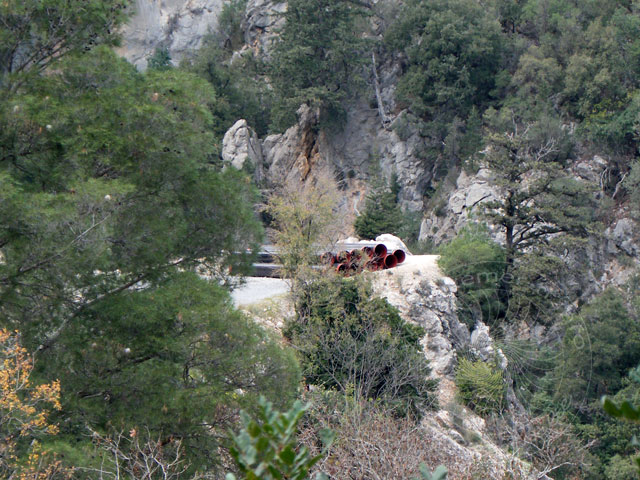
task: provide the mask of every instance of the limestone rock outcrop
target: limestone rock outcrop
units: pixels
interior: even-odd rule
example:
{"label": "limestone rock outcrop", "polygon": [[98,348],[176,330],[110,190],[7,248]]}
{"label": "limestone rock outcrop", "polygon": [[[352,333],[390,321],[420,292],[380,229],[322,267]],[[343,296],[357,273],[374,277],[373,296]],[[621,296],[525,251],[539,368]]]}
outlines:
{"label": "limestone rock outcrop", "polygon": [[459,320],[456,313],[456,300],[455,293],[457,289],[454,280],[443,276],[438,268],[436,255],[424,255],[420,256],[408,256],[404,263],[392,269],[374,273],[374,286],[376,293],[385,298],[389,303],[397,308],[405,320],[419,325],[425,329],[426,335],[423,341],[425,352],[430,361],[435,376],[452,378],[457,359],[455,350],[469,344],[470,336],[468,329]]}
{"label": "limestone rock outcrop", "polygon": [[217,26],[218,18],[225,0],[135,0],[129,8],[133,10],[133,14],[122,30],[122,46],[118,49],[118,53],[142,70],[146,68],[148,60],[154,53],[157,48],[167,48],[174,64],[178,64],[183,57],[194,52],[200,47],[202,40],[209,31]]}
{"label": "limestone rock outcrop", "polygon": [[246,45],[264,58],[270,58],[270,51],[274,40],[277,36],[277,30],[285,23],[282,14],[286,11],[287,3],[283,1],[261,0],[248,0],[245,12],[245,18],[243,24],[244,38]]}
{"label": "limestone rock outcrop", "polygon": [[440,207],[423,219],[420,230],[419,239],[423,241],[430,238],[439,243],[444,240],[450,238],[472,219],[473,215],[477,213],[478,208],[482,203],[498,199],[498,190],[492,183],[492,173],[486,169],[480,169],[476,174],[469,174],[463,170],[459,173],[455,186]]}
{"label": "limestone rock outcrop", "polygon": [[609,241],[609,253],[616,254],[618,249],[630,256],[636,256],[640,255],[640,245],[634,231],[635,233],[637,227],[631,218],[620,218],[612,227],[608,228],[605,234]]}
{"label": "limestone rock outcrop", "polygon": [[240,119],[225,134],[223,139],[222,158],[224,162],[231,165],[237,169],[252,172],[257,181],[261,181],[263,176],[263,156],[262,147],[257,135],[254,130],[250,128],[245,119]]}

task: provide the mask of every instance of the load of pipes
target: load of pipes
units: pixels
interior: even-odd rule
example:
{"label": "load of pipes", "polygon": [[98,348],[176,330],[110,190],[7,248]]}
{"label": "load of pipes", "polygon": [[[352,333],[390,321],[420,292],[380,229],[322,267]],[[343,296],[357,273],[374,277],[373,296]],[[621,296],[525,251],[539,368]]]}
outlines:
{"label": "load of pipes", "polygon": [[392,268],[404,262],[406,254],[403,250],[399,249],[389,253],[385,244],[378,244],[374,246],[366,246],[361,249],[356,249],[349,251],[342,251],[336,254],[327,252],[320,257],[323,263],[335,268],[337,272],[347,275],[365,270],[374,271],[384,269]]}

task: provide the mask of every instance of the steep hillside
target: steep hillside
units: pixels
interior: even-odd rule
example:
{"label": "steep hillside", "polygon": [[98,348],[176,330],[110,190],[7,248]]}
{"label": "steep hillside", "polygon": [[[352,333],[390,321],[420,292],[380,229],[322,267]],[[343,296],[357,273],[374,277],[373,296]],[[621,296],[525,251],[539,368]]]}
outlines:
{"label": "steep hillside", "polygon": [[[141,67],[156,48],[166,48],[174,63],[185,60],[184,67],[208,80],[223,101],[211,110],[219,116],[217,148],[222,162],[250,174],[265,199],[286,187],[298,191],[330,178],[337,193],[333,215],[343,221],[343,237],[357,232],[357,218],[364,218],[388,193],[401,214],[394,231],[421,251],[442,253],[446,277],[434,276],[435,260],[377,275],[376,287],[407,319],[426,327],[425,350],[442,382],[443,403],[453,399],[453,380],[467,368],[478,374],[486,366],[488,378],[499,369],[508,392],[508,407],[499,414],[468,414],[491,430],[475,429],[487,443],[513,449],[555,478],[624,478],[630,446],[617,444],[612,438],[630,433],[603,416],[598,400],[603,394],[631,398],[638,393],[629,372],[640,360],[634,349],[638,321],[638,268],[640,264],[638,117],[640,110],[640,10],[636,2],[616,1],[597,7],[595,2],[457,0],[352,2],[329,0],[321,2],[252,0],[194,6],[181,3],[161,6],[139,0],[133,21],[125,28],[122,53]],[[573,449],[544,462],[536,445],[546,435]],[[436,415],[429,417],[445,437],[453,424]],[[474,346],[474,340],[490,345],[487,353]]]}

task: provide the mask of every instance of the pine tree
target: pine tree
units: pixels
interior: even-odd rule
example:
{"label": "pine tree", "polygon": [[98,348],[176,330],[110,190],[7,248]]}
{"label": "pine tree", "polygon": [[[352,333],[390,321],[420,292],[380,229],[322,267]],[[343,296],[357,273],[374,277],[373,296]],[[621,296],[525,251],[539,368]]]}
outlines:
{"label": "pine tree", "polygon": [[[513,120],[511,129],[506,128],[502,133],[492,133],[487,137],[488,146],[485,157],[485,165],[494,175],[493,181],[499,190],[499,198],[483,204],[485,217],[501,228],[505,251],[505,267],[499,291],[503,305],[508,306],[511,297],[514,272],[516,258],[529,249],[545,244],[552,238],[564,234],[583,237],[596,226],[594,201],[588,185],[566,175],[563,166],[563,133],[559,128],[549,127],[546,119],[536,123],[522,126]],[[504,110],[501,115],[512,115],[509,110]]]}
{"label": "pine tree", "polygon": [[325,123],[336,122],[344,113],[342,103],[348,92],[353,90],[360,77],[358,69],[364,62],[364,48],[367,42],[361,37],[359,23],[366,11],[362,3],[346,0],[293,0],[287,3],[287,10],[284,16],[286,22],[275,45],[270,67],[270,73],[278,101],[274,108],[274,128],[282,130],[295,123],[295,112],[303,103],[320,109],[321,120]]}
{"label": "pine tree", "polygon": [[355,219],[354,226],[356,233],[360,238],[367,239],[375,239],[378,235],[386,233],[397,235],[403,225],[403,214],[397,201],[397,182],[392,181],[390,187],[383,184],[374,184],[372,190],[367,196],[364,210],[360,216]]}

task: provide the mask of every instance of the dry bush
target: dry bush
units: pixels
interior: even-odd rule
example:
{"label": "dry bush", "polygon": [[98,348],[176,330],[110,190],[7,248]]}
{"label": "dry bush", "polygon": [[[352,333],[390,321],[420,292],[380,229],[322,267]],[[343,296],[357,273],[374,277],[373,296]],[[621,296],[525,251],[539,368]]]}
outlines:
{"label": "dry bush", "polygon": [[496,439],[521,459],[531,463],[536,472],[532,478],[543,479],[560,474],[564,478],[582,478],[585,470],[590,468],[590,458],[589,449],[592,444],[583,444],[574,432],[572,426],[553,416],[546,415],[534,416],[524,414],[511,417],[507,419],[503,417],[495,417],[489,420],[489,426]]}
{"label": "dry bush", "polygon": [[350,480],[407,480],[414,477],[420,477],[418,467],[422,462],[432,469],[442,464],[449,468],[448,480],[464,480],[498,478],[522,479],[513,468],[513,474],[507,474],[508,466],[497,465],[498,462],[469,453],[453,446],[443,436],[437,435],[411,418],[398,418],[383,406],[370,402],[357,404],[350,400],[332,394],[312,392],[311,396],[314,406],[301,429],[300,440],[315,453],[320,451],[321,443],[316,434],[320,428],[330,428],[336,433],[336,440],[328,454],[317,466],[317,470],[325,472],[331,479]]}
{"label": "dry bush", "polygon": [[[184,451],[180,440],[172,440],[168,442],[153,438],[148,430],[142,432],[132,429],[129,433],[118,432],[108,436],[104,436],[92,430],[92,439],[101,460],[95,467],[79,467],[77,470],[87,472],[92,476],[104,480],[186,480],[189,466],[184,457]],[[197,476],[189,476],[189,480],[197,480],[203,477]]]}
{"label": "dry bush", "polygon": [[0,478],[11,480],[55,480],[68,478],[72,472],[63,466],[53,453],[46,451],[36,439],[49,438],[57,434],[59,428],[48,420],[53,411],[61,409],[60,400],[60,384],[57,380],[50,383],[35,384],[31,376],[33,369],[33,358],[22,345],[19,332],[13,332],[0,328]]}

